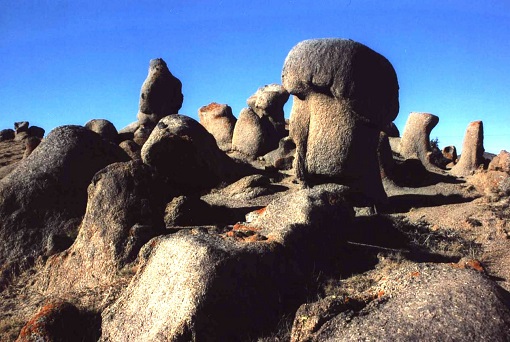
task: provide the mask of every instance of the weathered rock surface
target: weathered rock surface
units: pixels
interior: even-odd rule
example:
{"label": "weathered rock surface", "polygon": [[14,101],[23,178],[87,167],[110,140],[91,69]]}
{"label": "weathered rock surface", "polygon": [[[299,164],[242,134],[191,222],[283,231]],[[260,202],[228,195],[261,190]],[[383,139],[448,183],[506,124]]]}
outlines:
{"label": "weathered rock surface", "polygon": [[398,96],[398,81],[391,63],[381,55],[367,47],[351,40],[335,39],[319,39],[304,41],[295,46],[289,53],[285,61],[282,73],[282,84],[294,97],[290,125],[290,136],[297,145],[295,162],[296,176],[305,183],[336,182],[347,185],[373,202],[380,202],[386,199],[378,169],[377,152],[380,131],[397,117],[399,107]]}
{"label": "weathered rock surface", "polygon": [[41,143],[41,139],[37,137],[33,136],[29,136],[26,140],[25,138],[25,151],[23,157],[24,158],[28,157],[39,145]]}
{"label": "weathered rock surface", "polygon": [[140,160],[141,158],[141,149],[140,145],[139,145],[132,140],[123,140],[119,145],[119,147],[123,149],[129,157],[133,160]]}
{"label": "weathered rock surface", "polygon": [[8,140],[11,140],[15,138],[15,134],[14,130],[10,129],[4,129],[0,131],[0,142]]}
{"label": "weathered rock surface", "polygon": [[484,151],[483,142],[484,135],[483,130],[483,125],[482,121],[474,121],[469,124],[466,131],[463,143],[462,152],[458,162],[451,170],[451,174],[458,176],[466,176],[472,174],[480,165],[484,164],[485,160],[483,156]]}
{"label": "weathered rock surface", "polygon": [[296,301],[305,295],[303,285],[312,274],[314,267],[320,268],[325,261],[325,251],[338,247],[337,242],[341,240],[343,228],[349,224],[352,211],[345,203],[342,197],[343,187],[336,185],[329,185],[320,188],[298,191],[270,204],[259,218],[249,225],[236,225],[231,232],[223,235],[210,234],[202,230],[182,231],[172,235],[154,239],[141,251],[142,261],[140,268],[121,298],[103,313],[102,341],[133,340],[156,341],[194,340],[239,340],[266,330],[277,323],[279,315],[295,306]]}
{"label": "weathered rock surface", "polygon": [[45,132],[46,131],[42,128],[37,126],[30,126],[27,131],[29,136],[34,137],[36,137],[40,139],[43,139]]}
{"label": "weathered rock surface", "polygon": [[80,220],[85,211],[87,197],[86,190],[95,173],[110,163],[128,159],[119,147],[106,142],[97,134],[79,126],[63,126],[53,130],[32,154],[18,164],[16,171],[10,173],[0,181],[0,238],[3,242],[0,246],[1,284],[19,267],[32,264],[36,258],[44,254],[48,239],[53,235],[70,237],[74,235]]}
{"label": "weathered rock surface", "polygon": [[186,190],[198,190],[209,189],[228,179],[237,171],[235,163],[222,151],[218,147],[214,138],[202,125],[192,118],[182,115],[171,115],[162,119],[158,124],[143,147],[141,153],[143,162],[154,167],[163,177]]}
{"label": "weathered rock surface", "polygon": [[155,182],[153,172],[148,166],[138,161],[123,163],[115,163],[98,172],[94,177],[88,189],[87,209],[74,244],[67,250],[49,258],[37,285],[40,291],[49,294],[61,294],[114,283],[123,267],[134,261],[141,247],[154,236],[163,233],[163,211],[159,187]]}
{"label": "weathered rock surface", "polygon": [[233,132],[232,145],[233,150],[240,152],[249,159],[254,159],[267,153],[277,148],[280,140],[286,136],[287,134],[283,108],[289,97],[289,93],[280,85],[276,84],[271,84],[260,88],[247,101],[249,108],[245,108],[241,111]]}
{"label": "weathered rock surface", "polygon": [[284,87],[278,84],[269,84],[258,89],[247,101],[248,106],[260,117],[267,116],[273,126],[276,133],[283,137],[285,134],[285,120],[283,107],[288,100],[290,95]]}
{"label": "weathered rock surface", "polygon": [[457,159],[457,151],[455,146],[447,146],[442,149],[442,151],[443,157],[450,161],[451,162],[456,163]]}
{"label": "weathered rock surface", "polygon": [[436,167],[431,161],[431,157],[432,149],[430,143],[430,133],[439,121],[439,118],[435,115],[428,113],[420,113],[412,112],[408,117],[400,143],[399,153],[406,159],[419,159],[426,168],[434,170]]}
{"label": "weathered rock surface", "polygon": [[199,121],[205,127],[207,131],[213,135],[220,149],[226,152],[230,151],[232,147],[232,138],[235,125],[237,120],[232,113],[231,107],[225,104],[219,104],[214,102],[206,106],[201,107],[198,111]]}
{"label": "weathered rock surface", "polygon": [[384,341],[438,340],[447,341],[480,341],[484,340],[499,341],[507,341],[510,324],[510,309],[501,289],[482,275],[474,271],[465,269],[457,269],[449,265],[420,265],[419,270],[403,277],[408,280],[408,284],[400,290],[392,292],[386,303],[374,302],[375,306],[365,308],[361,314],[352,316],[341,314],[323,325],[310,341],[349,341],[370,339]]}
{"label": "weathered rock surface", "polygon": [[281,139],[279,143],[278,148],[268,153],[260,158],[268,165],[280,170],[291,170],[294,158],[296,146],[292,139],[290,137],[286,137]]}
{"label": "weathered rock surface", "polygon": [[148,75],[142,86],[140,95],[138,120],[142,125],[148,121],[156,124],[160,119],[168,115],[176,114],[181,107],[183,100],[183,96],[181,91],[182,87],[182,83],[171,73],[163,59],[152,59],[150,62]]}
{"label": "weathered rock surface", "polygon": [[505,150],[502,150],[497,156],[493,158],[491,162],[489,163],[488,170],[492,170],[505,172],[509,174],[510,174],[510,153]]}
{"label": "weathered rock surface", "polygon": [[114,125],[110,121],[103,119],[94,119],[89,121],[85,125],[85,127],[98,134],[104,139],[111,142],[116,143],[118,142],[118,134],[117,130]]}
{"label": "weathered rock surface", "polygon": [[85,336],[88,328],[84,323],[79,311],[74,305],[66,302],[57,301],[47,303],[38,311],[22,329],[16,342],[53,341],[65,341],[82,340]]}

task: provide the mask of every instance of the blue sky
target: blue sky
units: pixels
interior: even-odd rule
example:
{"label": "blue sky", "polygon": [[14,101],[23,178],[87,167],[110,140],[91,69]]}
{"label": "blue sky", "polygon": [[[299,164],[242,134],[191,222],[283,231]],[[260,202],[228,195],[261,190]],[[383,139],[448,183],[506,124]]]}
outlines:
{"label": "blue sky", "polygon": [[[184,103],[180,113],[196,118],[198,108],[211,102],[228,103],[236,116],[246,104],[246,99],[261,86],[271,83],[279,83],[283,62],[289,50],[303,39],[328,37],[351,38],[368,46],[387,57],[396,69],[400,85],[400,113],[395,121],[401,132],[410,111],[428,112],[438,115],[440,120],[430,137],[439,137],[440,146],[455,145],[460,151],[465,130],[470,121],[483,120],[485,133],[485,150],[496,153],[503,149],[510,150],[510,4],[509,0],[491,1],[373,1],[369,0],[307,1],[168,1],[162,2],[136,1],[12,1],[0,0],[0,129],[12,127],[14,121],[27,120],[48,130],[63,124],[83,124],[93,118],[107,118],[119,129],[136,120],[140,87],[146,76],[150,58],[164,58],[172,73],[183,82]],[[291,99],[286,107],[286,117],[290,114]]]}

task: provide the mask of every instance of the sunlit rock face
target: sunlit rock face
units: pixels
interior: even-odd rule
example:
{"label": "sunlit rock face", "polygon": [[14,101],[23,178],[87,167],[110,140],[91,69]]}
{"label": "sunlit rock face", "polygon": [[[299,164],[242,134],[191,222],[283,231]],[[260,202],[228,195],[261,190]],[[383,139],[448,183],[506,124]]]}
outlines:
{"label": "sunlit rock face", "polygon": [[428,113],[423,113],[411,112],[405,126],[400,145],[400,154],[407,159],[419,159],[427,169],[432,169],[436,168],[431,162],[431,153],[432,149],[430,143],[430,133],[439,121],[439,118],[435,115]]}
{"label": "sunlit rock face", "polygon": [[282,74],[282,85],[294,96],[290,124],[290,137],[295,141],[297,148],[294,164],[298,178],[305,183],[321,183],[329,181],[349,185],[354,192],[361,194],[361,198],[370,202],[380,202],[386,199],[380,176],[377,155],[379,132],[393,121],[398,114],[399,106],[398,96],[399,88],[396,74],[391,64],[386,58],[367,47],[352,40],[338,39],[315,39],[301,42],[290,51],[285,61]]}
{"label": "sunlit rock face", "polygon": [[458,162],[451,170],[451,174],[458,176],[465,176],[474,172],[478,167],[484,163],[483,152],[484,154],[483,140],[484,136],[483,131],[483,121],[474,121],[469,124],[466,130],[461,155]]}
{"label": "sunlit rock face", "polygon": [[220,149],[226,152],[230,151],[232,146],[232,136],[237,119],[233,115],[231,107],[225,104],[221,104],[213,102],[206,106],[201,107],[198,111],[198,113],[200,124],[206,128],[208,132],[212,134],[216,141]]}

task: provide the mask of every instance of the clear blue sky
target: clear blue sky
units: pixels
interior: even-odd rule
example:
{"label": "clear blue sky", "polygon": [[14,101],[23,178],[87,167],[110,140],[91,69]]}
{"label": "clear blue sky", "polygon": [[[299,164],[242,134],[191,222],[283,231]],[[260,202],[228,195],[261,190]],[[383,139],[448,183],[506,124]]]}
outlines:
{"label": "clear blue sky", "polygon": [[[245,105],[246,99],[261,86],[271,83],[279,83],[283,62],[289,50],[302,39],[327,37],[351,38],[365,44],[387,57],[396,69],[400,85],[400,113],[395,122],[401,131],[410,111],[430,112],[439,116],[440,120],[430,137],[439,137],[440,146],[455,145],[461,149],[464,132],[470,121],[483,120],[485,131],[485,149],[497,153],[502,149],[510,149],[510,1],[439,0],[435,1],[374,1],[348,0],[326,1],[160,1],[98,1],[0,0],[0,129],[12,127],[14,121],[27,120],[48,130],[63,124],[83,124],[92,118],[104,118],[113,122],[118,129],[136,120],[140,87],[146,76],[150,58],[164,58],[172,73],[183,82],[184,103],[180,113],[197,118],[197,108],[214,101],[231,105],[236,116]],[[290,114],[291,99],[286,107],[286,117]]]}

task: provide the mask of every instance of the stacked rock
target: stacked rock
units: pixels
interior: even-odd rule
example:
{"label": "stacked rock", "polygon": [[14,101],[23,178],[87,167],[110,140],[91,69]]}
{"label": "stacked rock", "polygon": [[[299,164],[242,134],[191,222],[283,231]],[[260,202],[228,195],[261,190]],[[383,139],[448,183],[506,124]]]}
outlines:
{"label": "stacked rock", "polygon": [[296,156],[294,163],[297,178],[306,184],[332,182],[348,185],[355,193],[360,194],[360,200],[374,203],[386,200],[386,194],[382,185],[378,162],[377,152],[380,131],[394,120],[398,113],[399,107],[398,95],[399,87],[396,74],[391,64],[386,58],[367,47],[352,40],[338,39],[317,39],[302,41],[290,51],[285,61],[282,74],[282,84],[294,97],[290,123],[290,136],[296,144]]}
{"label": "stacked rock", "polygon": [[234,129],[232,140],[232,149],[241,153],[250,159],[254,159],[267,153],[277,148],[280,140],[287,135],[285,128],[285,123],[283,107],[289,98],[289,94],[281,85],[275,84],[270,84],[258,89],[256,93],[247,99],[248,108],[242,109]]}
{"label": "stacked rock", "polygon": [[123,129],[118,133],[125,133],[129,132],[134,133],[134,141],[140,145],[143,145],[160,119],[168,115],[177,114],[182,105],[183,100],[182,87],[182,83],[169,70],[164,60],[160,58],[149,61],[150,63],[148,75],[141,88],[139,104],[139,111],[137,115],[138,121],[133,123]]}

